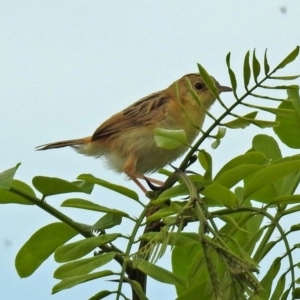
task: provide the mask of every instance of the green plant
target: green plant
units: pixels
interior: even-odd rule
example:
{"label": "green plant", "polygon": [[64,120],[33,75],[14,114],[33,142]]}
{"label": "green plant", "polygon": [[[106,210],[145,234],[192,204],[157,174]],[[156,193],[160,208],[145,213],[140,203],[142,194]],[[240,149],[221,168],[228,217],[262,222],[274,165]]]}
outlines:
{"label": "green plant", "polygon": [[[0,174],[0,203],[35,204],[59,220],[40,229],[32,235],[16,256],[16,270],[21,277],[29,277],[53,252],[56,261],[61,264],[54,273],[54,277],[60,280],[53,288],[53,294],[84,282],[114,275],[118,277],[115,291],[100,291],[89,299],[101,299],[114,293],[117,299],[129,297],[123,293],[123,284],[129,284],[133,292],[132,299],[146,299],[146,275],[161,282],[174,285],[179,299],[198,299],[200,291],[203,299],[274,299],[300,298],[299,280],[295,271],[300,263],[294,254],[300,246],[289,238],[293,232],[300,230],[298,223],[285,230],[282,223],[284,218],[300,211],[300,195],[296,191],[300,178],[300,154],[282,158],[279,142],[273,137],[262,134],[255,135],[248,151],[232,158],[214,175],[212,156],[200,147],[207,138],[213,139],[212,148],[219,147],[227,129],[242,129],[252,124],[261,128],[272,127],[275,134],[283,144],[295,149],[300,149],[300,108],[299,87],[295,85],[282,85],[270,86],[272,82],[296,80],[299,76],[273,76],[279,71],[295,60],[300,51],[297,46],[278,66],[271,70],[265,53],[262,65],[254,52],[245,54],[243,83],[245,92],[242,96],[238,96],[236,76],[230,65],[230,53],[226,59],[235,101],[229,108],[222,102],[210,77],[202,66],[198,65],[199,71],[210,89],[216,96],[224,111],[217,119],[207,112],[213,123],[192,146],[179,167],[172,172],[160,170],[168,176],[163,188],[155,188],[147,194],[147,198],[143,202],[134,191],[87,174],[81,174],[74,183],[62,179],[40,176],[34,177],[32,183],[35,189],[43,195],[40,199],[30,186],[13,178],[19,165]],[[49,197],[60,194],[79,193],[90,194],[95,186],[101,186],[112,190],[128,200],[141,204],[141,214],[135,219],[130,213],[99,205],[89,200],[78,198],[67,198],[61,206],[94,211],[102,215],[95,224],[84,224],[74,221],[46,202]],[[170,148],[185,143],[183,131],[157,131],[155,135],[160,147]],[[284,244],[284,253],[277,256],[268,270],[263,270],[264,276],[259,279],[256,275],[262,262],[278,244]],[[172,249],[172,271],[158,266],[157,261]],[[124,219],[130,220],[133,225],[131,234],[126,237],[118,226]],[[268,94],[273,89],[287,90],[288,99],[278,99]],[[274,114],[275,120],[257,119],[258,110]],[[113,259],[120,265],[118,273],[105,266]],[[203,170],[202,174],[191,172],[194,163],[199,163]],[[250,111],[242,117],[235,112],[238,107],[245,107]],[[126,240],[127,246],[123,249],[116,246],[118,240]],[[260,99],[264,106],[254,104],[254,98]],[[68,242],[77,235],[84,237],[74,242]],[[190,231],[187,224],[196,224],[194,231]],[[282,271],[283,260],[288,269]],[[140,243],[138,249],[133,248],[136,243]],[[140,235],[141,227],[145,232]]]}

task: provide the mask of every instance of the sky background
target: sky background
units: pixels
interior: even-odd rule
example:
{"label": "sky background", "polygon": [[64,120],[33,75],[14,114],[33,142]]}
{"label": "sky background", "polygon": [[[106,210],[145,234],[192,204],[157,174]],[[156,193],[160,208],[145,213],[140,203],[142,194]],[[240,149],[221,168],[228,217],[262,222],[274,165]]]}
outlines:
{"label": "sky background", "polygon": [[[108,117],[148,94],[165,88],[184,74],[197,71],[197,63],[201,63],[222,85],[230,85],[225,61],[226,53],[231,52],[233,65],[238,81],[242,82],[242,71],[243,59],[247,51],[255,49],[260,60],[267,47],[271,66],[275,66],[300,43],[300,1],[267,0],[263,1],[116,1],[0,1],[0,100],[1,148],[0,171],[13,167],[18,162],[22,163],[15,177],[30,184],[33,177],[37,175],[59,177],[73,181],[81,173],[91,173],[96,176],[137,190],[136,186],[119,175],[107,170],[101,161],[79,155],[70,149],[40,152],[34,151],[35,146],[54,141],[89,136]],[[57,266],[50,257],[29,279],[19,279],[14,267],[14,259],[19,249],[38,228],[57,220],[37,208],[17,205],[1,205],[0,210],[0,241],[1,299],[86,299],[101,289],[114,289],[115,284],[105,281],[88,283],[51,296],[51,288],[56,282],[51,275]],[[229,131],[218,150],[212,150],[209,142],[203,146],[213,155],[215,172],[229,159],[248,150],[251,146],[251,137],[258,133],[272,134],[270,130],[249,127],[245,130]],[[96,188],[90,199],[102,205],[126,210],[137,216],[140,212],[139,207],[130,201],[102,188]],[[149,287],[149,299],[175,299],[174,288],[151,281]],[[60,209],[79,222],[94,223],[99,217],[96,213],[67,209]],[[299,60],[286,70],[290,74],[299,74]],[[65,196],[61,196],[49,202],[58,207]],[[211,112],[216,115],[221,112],[220,105],[215,104]],[[232,103],[232,98],[229,93],[221,97],[227,103]],[[124,223],[122,230],[130,232],[130,224]]]}

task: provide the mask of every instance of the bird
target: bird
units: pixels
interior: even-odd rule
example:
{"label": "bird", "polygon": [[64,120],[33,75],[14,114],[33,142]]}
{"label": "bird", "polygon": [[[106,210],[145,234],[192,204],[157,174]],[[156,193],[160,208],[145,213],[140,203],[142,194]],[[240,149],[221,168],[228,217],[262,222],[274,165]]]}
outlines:
{"label": "bird", "polygon": [[[147,190],[138,179],[145,179],[144,175],[152,173],[165,166],[171,163],[184,154],[198,135],[202,127],[206,113],[215,101],[216,97],[206,85],[201,75],[197,73],[193,73],[185,75],[163,90],[153,93],[148,96],[141,99],[119,112],[113,115],[100,125],[95,131],[92,136],[76,139],[66,140],[37,146],[35,150],[45,150],[65,147],[69,146],[75,149],[78,153],[97,158],[104,158],[108,167],[120,173],[124,173],[140,187],[145,193]],[[157,127],[168,130],[178,130],[183,129],[186,134],[186,139],[187,145],[183,144],[174,149],[167,149],[160,147],[156,144],[154,131]],[[211,77],[219,93],[233,91],[230,87],[220,85],[218,81]],[[197,101],[193,93],[197,94],[199,100]],[[152,178],[153,183],[159,182]]]}

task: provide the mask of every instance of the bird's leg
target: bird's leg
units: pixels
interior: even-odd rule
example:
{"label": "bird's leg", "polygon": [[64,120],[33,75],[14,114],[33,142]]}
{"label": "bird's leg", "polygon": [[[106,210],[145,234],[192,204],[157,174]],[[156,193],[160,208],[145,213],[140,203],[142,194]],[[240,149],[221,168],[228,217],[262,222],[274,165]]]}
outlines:
{"label": "bird's leg", "polygon": [[146,175],[134,174],[136,178],[137,178],[149,181],[150,182],[156,184],[160,186],[164,185],[164,181],[163,183],[162,181],[149,177],[144,176]]}
{"label": "bird's leg", "polygon": [[147,190],[136,177],[133,176],[135,175],[127,174],[133,182],[135,182],[144,193],[148,192],[147,191]]}
{"label": "bird's leg", "polygon": [[140,189],[145,193],[147,192],[146,188],[139,182],[137,178],[140,178],[135,174],[136,162],[137,164],[137,159],[133,151],[131,150],[125,163],[123,167],[123,170],[126,175],[137,184]]}
{"label": "bird's leg", "polygon": [[135,173],[137,159],[133,151],[131,150],[123,168],[124,173],[139,186],[140,189],[145,193],[147,192],[146,188],[140,183],[138,179],[142,179],[160,186],[161,187],[164,183],[164,182],[157,180],[153,178],[147,177],[143,175]]}

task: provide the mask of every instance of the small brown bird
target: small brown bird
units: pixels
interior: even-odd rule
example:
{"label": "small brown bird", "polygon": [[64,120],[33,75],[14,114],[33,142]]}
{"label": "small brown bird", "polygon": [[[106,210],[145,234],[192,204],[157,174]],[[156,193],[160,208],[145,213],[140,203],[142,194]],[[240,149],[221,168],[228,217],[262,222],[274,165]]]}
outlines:
{"label": "small brown bird", "polygon": [[[202,127],[206,113],[215,100],[215,97],[207,87],[199,74],[188,74],[176,81],[177,85],[173,84],[164,90],[154,93],[134,103],[120,112],[112,116],[98,127],[92,136],[83,138],[63,141],[38,146],[36,150],[44,150],[69,146],[73,147],[78,152],[90,156],[105,158],[109,167],[118,172],[124,172],[145,192],[146,190],[137,178],[143,179],[144,174],[153,172],[161,168],[175,160],[186,152],[188,146],[182,145],[174,149],[166,149],[158,147],[154,138],[154,131],[157,127],[169,130],[177,130],[182,129],[185,131],[188,145],[192,143],[199,133],[199,129]],[[219,92],[233,91],[230,87],[222,86],[212,77]],[[191,88],[198,95],[201,106],[192,95]],[[178,96],[175,89],[178,88]],[[151,182],[157,182],[155,179]]]}

